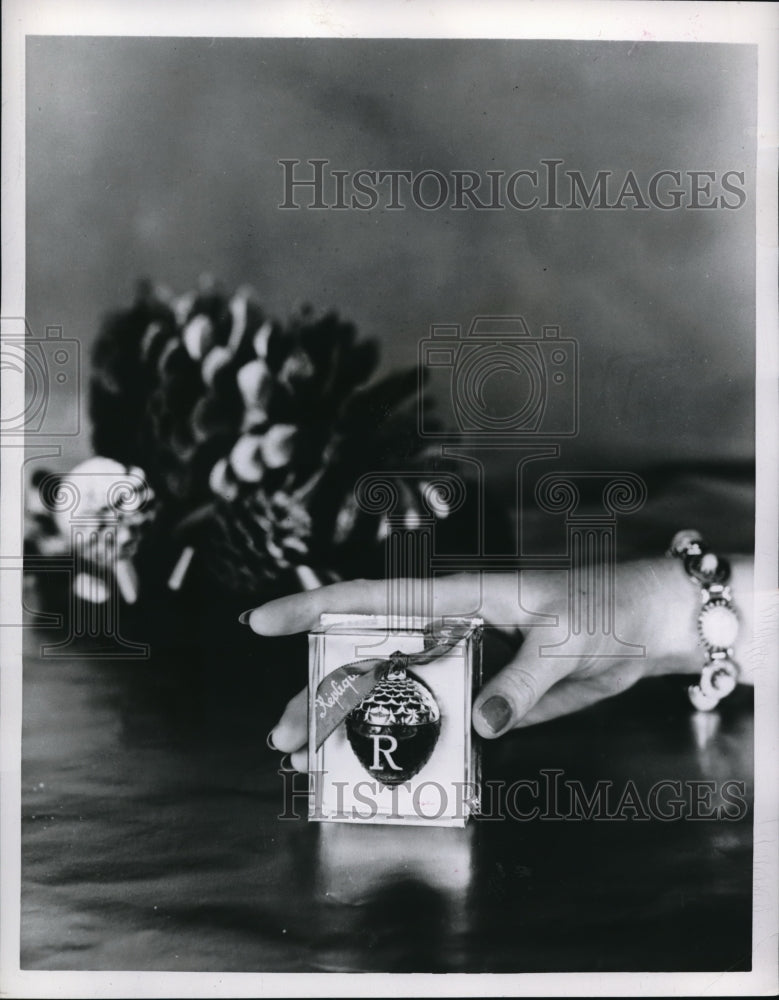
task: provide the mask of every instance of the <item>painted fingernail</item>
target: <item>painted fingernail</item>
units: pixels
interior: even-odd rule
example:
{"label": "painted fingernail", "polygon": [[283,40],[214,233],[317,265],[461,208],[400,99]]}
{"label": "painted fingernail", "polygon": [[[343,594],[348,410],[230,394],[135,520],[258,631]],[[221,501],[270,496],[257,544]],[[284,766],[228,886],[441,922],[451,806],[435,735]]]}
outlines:
{"label": "painted fingernail", "polygon": [[279,748],[275,744],[273,740],[273,734],[274,730],[271,730],[268,734],[266,738],[266,744],[268,748],[274,751],[279,752]]}
{"label": "painted fingernail", "polygon": [[492,732],[497,733],[503,730],[509,722],[511,718],[511,707],[508,701],[503,697],[499,695],[494,695],[487,699],[479,708],[480,715]]}
{"label": "painted fingernail", "polygon": [[247,610],[240,614],[238,618],[238,622],[243,625],[248,624],[252,613],[255,609],[253,608]]}

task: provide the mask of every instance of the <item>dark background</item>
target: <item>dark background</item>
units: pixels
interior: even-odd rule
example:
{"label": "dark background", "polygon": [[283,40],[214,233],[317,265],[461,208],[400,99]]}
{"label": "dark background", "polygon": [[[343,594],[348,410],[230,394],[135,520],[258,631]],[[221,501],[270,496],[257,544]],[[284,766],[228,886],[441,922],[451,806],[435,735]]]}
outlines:
{"label": "dark background", "polygon": [[[755,50],[741,45],[569,41],[237,39],[39,37],[29,39],[27,55],[27,310],[34,331],[56,323],[88,349],[105,311],[130,304],[135,279],[144,274],[180,293],[207,270],[232,287],[251,282],[269,311],[283,319],[301,302],[337,309],[383,343],[385,369],[411,365],[431,323],[469,323],[474,314],[523,313],[533,333],[549,322],[579,341],[581,362],[581,432],[563,446],[562,463],[642,466],[655,462],[750,461],[753,455]],[[631,168],[643,184],[661,169],[745,171],[748,200],[741,210],[609,211],[282,211],[282,158],[329,158],[331,169],[538,170],[540,159],[556,157],[591,181],[599,169],[610,169],[619,181]],[[90,454],[87,431],[63,443],[62,467]],[[50,415],[77,402],[62,392],[52,400]]]}

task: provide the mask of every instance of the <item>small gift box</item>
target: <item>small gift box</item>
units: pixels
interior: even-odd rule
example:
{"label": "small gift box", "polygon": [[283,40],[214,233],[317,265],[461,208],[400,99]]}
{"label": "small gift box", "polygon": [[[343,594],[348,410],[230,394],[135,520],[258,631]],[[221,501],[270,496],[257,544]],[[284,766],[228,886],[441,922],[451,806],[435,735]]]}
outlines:
{"label": "small gift box", "polygon": [[309,819],[322,820],[464,827],[469,816],[479,810],[479,755],[471,725],[471,704],[481,679],[481,619],[449,619],[442,623],[364,615],[321,615],[319,627],[309,633]]}

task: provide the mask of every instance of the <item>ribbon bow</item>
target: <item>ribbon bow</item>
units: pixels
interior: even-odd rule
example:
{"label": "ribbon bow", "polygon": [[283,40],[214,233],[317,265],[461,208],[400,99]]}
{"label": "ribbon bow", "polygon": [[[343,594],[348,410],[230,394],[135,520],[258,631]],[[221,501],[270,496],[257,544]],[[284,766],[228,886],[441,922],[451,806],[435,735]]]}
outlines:
{"label": "ribbon bow", "polygon": [[467,635],[472,626],[471,622],[441,626],[437,630],[429,625],[424,631],[424,649],[417,653],[394,652],[387,658],[370,658],[349,663],[337,668],[328,674],[318,685],[314,701],[314,708],[317,713],[316,724],[316,749],[320,748],[323,743],[344,720],[349,713],[361,703],[392,669],[418,668],[430,663],[449,651]]}

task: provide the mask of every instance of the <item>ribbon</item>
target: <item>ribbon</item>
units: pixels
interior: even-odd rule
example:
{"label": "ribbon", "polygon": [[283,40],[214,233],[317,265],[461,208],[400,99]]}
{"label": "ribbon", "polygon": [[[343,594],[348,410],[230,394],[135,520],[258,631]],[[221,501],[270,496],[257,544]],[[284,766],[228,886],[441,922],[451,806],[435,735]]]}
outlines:
{"label": "ribbon", "polygon": [[316,750],[320,748],[323,743],[344,720],[350,712],[360,704],[393,668],[419,668],[437,659],[459,643],[473,627],[470,621],[466,623],[444,625],[435,630],[429,625],[424,631],[424,649],[417,653],[394,652],[387,658],[372,658],[351,662],[333,670],[319,683],[314,700],[314,709],[317,713],[316,724]]}

